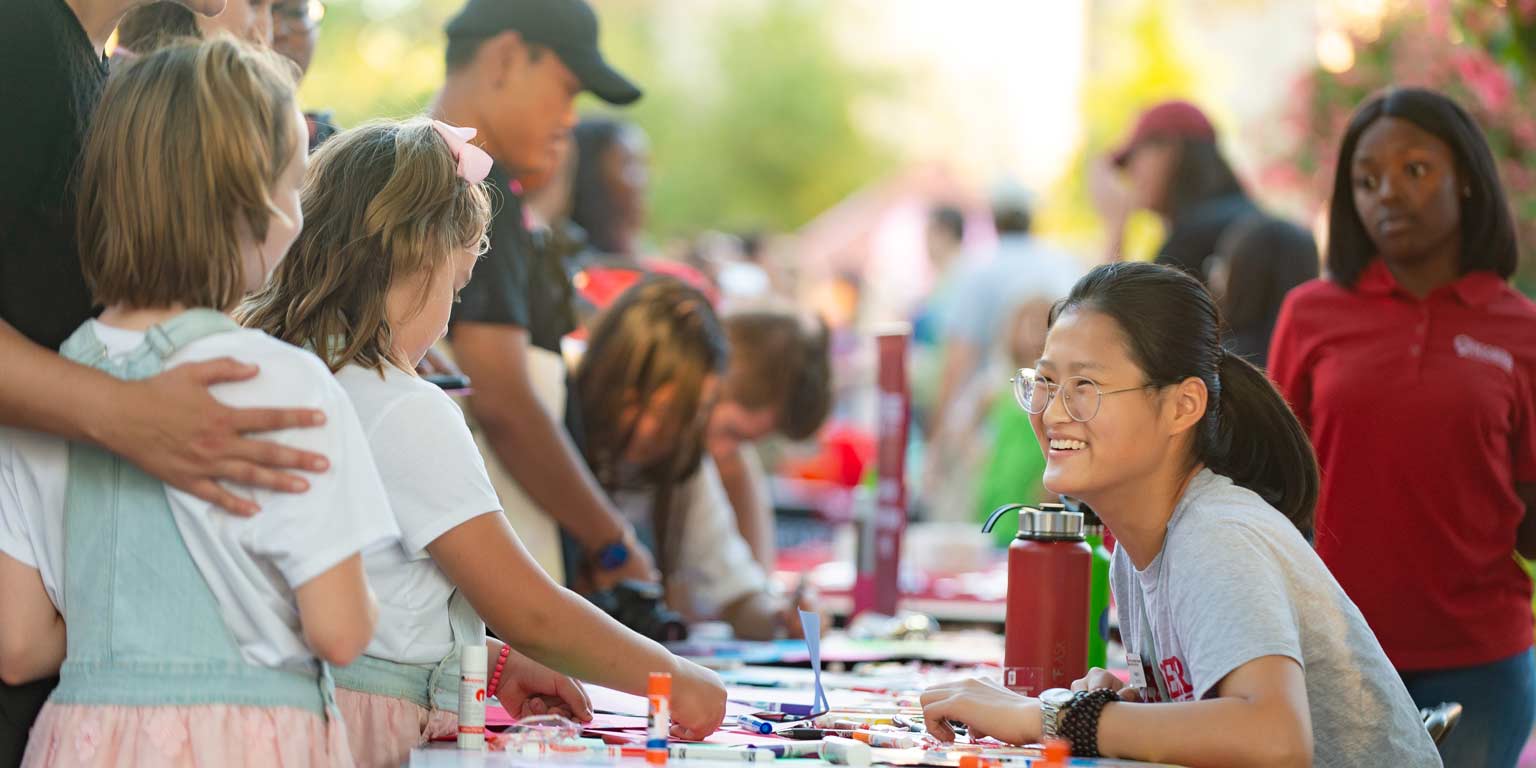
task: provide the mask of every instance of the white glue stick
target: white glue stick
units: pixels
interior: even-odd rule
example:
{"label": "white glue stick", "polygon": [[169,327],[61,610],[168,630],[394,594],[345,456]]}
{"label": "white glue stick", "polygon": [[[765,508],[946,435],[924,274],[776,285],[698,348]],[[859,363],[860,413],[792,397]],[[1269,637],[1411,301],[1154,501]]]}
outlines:
{"label": "white glue stick", "polygon": [[459,700],[458,748],[464,750],[483,750],[485,742],[485,705],[487,676],[487,650],[485,644],[462,645],[461,654],[461,680]]}

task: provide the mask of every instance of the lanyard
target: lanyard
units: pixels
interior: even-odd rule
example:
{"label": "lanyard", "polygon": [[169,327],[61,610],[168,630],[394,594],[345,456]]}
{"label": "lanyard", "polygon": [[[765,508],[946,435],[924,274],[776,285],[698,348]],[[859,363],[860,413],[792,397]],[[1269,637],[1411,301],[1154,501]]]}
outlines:
{"label": "lanyard", "polygon": [[[1142,586],[1138,580],[1133,589],[1134,610],[1137,615],[1138,653],[1127,653],[1127,659],[1132,685],[1138,688],[1143,701],[1157,701],[1170,702],[1174,700],[1168,691],[1166,682],[1158,667],[1158,654],[1156,646],[1155,634],[1151,628]],[[1149,674],[1158,694],[1154,697],[1148,695],[1149,683],[1147,678]]]}

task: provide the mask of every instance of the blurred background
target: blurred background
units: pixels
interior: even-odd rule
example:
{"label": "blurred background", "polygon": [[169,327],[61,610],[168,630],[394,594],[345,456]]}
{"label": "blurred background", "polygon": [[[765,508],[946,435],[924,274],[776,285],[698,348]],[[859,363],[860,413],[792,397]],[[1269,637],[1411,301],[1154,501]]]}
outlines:
{"label": "blurred background", "polygon": [[[817,312],[830,324],[835,400],[829,424],[805,444],[759,445],[772,485],[780,575],[814,571],[822,588],[845,597],[853,580],[854,526],[871,505],[877,417],[875,331],[893,320],[914,323],[910,368],[914,423],[905,463],[911,521],[901,582],[907,606],[949,620],[999,624],[1006,590],[1000,552],[1013,530],[981,538],[976,525],[997,503],[1041,498],[1039,445],[1008,393],[1007,374],[1038,357],[1044,310],[1022,301],[1012,314],[991,317],[996,337],[972,350],[965,379],[950,387],[946,341],[924,324],[959,303],[956,274],[981,275],[1000,244],[994,217],[1000,198],[1027,211],[1030,233],[1087,269],[1117,248],[1129,259],[1150,259],[1167,236],[1162,219],[1146,210],[1130,214],[1122,230],[1105,215],[1104,185],[1117,174],[1106,163],[1147,107],[1176,98],[1197,104],[1215,125],[1220,151],[1261,209],[1291,223],[1308,268],[1273,294],[1317,273],[1338,141],[1355,106],[1386,85],[1423,85],[1449,95],[1475,117],[1488,136],[1521,232],[1522,256],[1515,287],[1536,295],[1536,170],[1536,0],[755,0],[595,0],[606,57],[646,90],[637,106],[616,112],[583,95],[584,117],[612,114],[642,130],[626,139],[625,193],[642,206],[635,257],[682,264],[718,287],[725,309],[770,299]],[[338,125],[422,112],[443,77],[443,24],[463,0],[310,0],[322,17],[318,52],[301,92],[305,108],[331,110]],[[1228,277],[1207,272],[1219,299]]]}
{"label": "blurred background", "polygon": [[[831,324],[837,398],[831,423],[815,444],[765,449],[780,513],[804,507],[813,519],[850,505],[805,491],[819,483],[850,491],[868,476],[875,420],[872,328],[919,316],[949,265],[934,256],[930,223],[935,208],[952,207],[966,224],[955,262],[980,262],[996,242],[990,207],[1001,189],[1029,200],[1036,235],[1088,266],[1104,257],[1105,225],[1093,201],[1094,168],[1124,140],[1138,114],[1153,103],[1176,98],[1197,103],[1215,123],[1221,148],[1247,190],[1265,209],[1309,229],[1320,244],[1337,140],[1354,106],[1387,83],[1425,85],[1447,93],[1472,112],[1489,136],[1520,225],[1524,252],[1516,284],[1529,295],[1536,287],[1530,251],[1536,219],[1536,96],[1536,0],[949,0],[595,0],[607,58],[643,86],[645,98],[619,115],[643,129],[637,196],[645,207],[638,251],[649,259],[682,261],[720,284],[727,303],[770,295],[821,313]],[[331,110],[339,126],[423,111],[443,76],[443,24],[461,0],[311,0],[322,21],[318,49],[301,94],[306,108]],[[916,518],[972,520],[983,466],[952,467],[961,501],[928,486],[924,410],[936,400],[935,357],[917,341],[912,376],[918,422],[907,463]],[[1143,211],[1128,219],[1123,248],[1129,258],[1150,258],[1165,235],[1160,218]],[[779,526],[779,545],[789,550],[825,534],[793,524],[792,515]],[[583,115],[602,115],[607,107],[583,95]]]}
{"label": "blurred background", "polygon": [[[870,320],[905,318],[929,279],[919,237],[901,237],[887,228],[920,229],[927,203],[940,199],[983,210],[988,190],[1007,179],[1031,191],[1039,203],[1036,231],[1089,259],[1100,234],[1084,182],[1087,163],[1119,141],[1140,109],[1163,98],[1188,97],[1209,113],[1240,176],[1271,209],[1311,223],[1322,206],[1335,142],[1350,111],[1366,94],[1389,82],[1425,84],[1449,92],[1475,113],[1491,136],[1522,220],[1536,220],[1536,181],[1526,163],[1536,144],[1536,118],[1528,85],[1536,12],[1530,0],[1427,0],[1051,0],[959,0],[941,5],[919,0],[597,0],[605,52],[646,88],[646,98],[623,114],[646,132],[651,150],[648,249],[667,254],[706,232],[771,236],[803,234],[816,242],[794,265],[814,281],[836,271],[858,273],[873,304],[859,313]],[[421,111],[442,77],[443,22],[461,4],[456,0],[326,0],[317,57],[302,91],[306,105],[334,110],[339,125]],[[1160,239],[1155,216],[1132,221],[1128,250],[1148,254]],[[583,112],[600,112],[599,102],[589,99]],[[1527,268],[1521,285],[1534,285]]]}

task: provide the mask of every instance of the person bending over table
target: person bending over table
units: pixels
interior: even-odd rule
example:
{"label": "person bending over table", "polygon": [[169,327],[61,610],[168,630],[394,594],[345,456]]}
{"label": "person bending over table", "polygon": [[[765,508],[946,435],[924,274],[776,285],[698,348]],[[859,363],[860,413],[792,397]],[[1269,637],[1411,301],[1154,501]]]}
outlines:
{"label": "person bending over table", "polygon": [[774,512],[763,466],[752,444],[778,433],[791,440],[804,440],[814,435],[827,418],[832,402],[828,328],[821,319],[809,320],[791,312],[761,310],[730,313],[722,319],[731,353],[720,391],[720,401],[711,409],[707,430],[707,450],[734,512],[737,527],[761,567],[770,574],[775,567],[776,545]]}
{"label": "person bending over table", "polygon": [[628,520],[656,552],[670,604],[691,620],[722,619],[730,623],[740,638],[767,639],[783,634],[797,636],[802,631],[794,603],[773,592],[769,579],[738,532],[725,491],[705,448],[707,426],[727,363],[727,338],[705,295],[671,276],[648,276],[620,296],[599,319],[577,373],[576,391],[586,419],[585,457],[595,476],[614,497]]}

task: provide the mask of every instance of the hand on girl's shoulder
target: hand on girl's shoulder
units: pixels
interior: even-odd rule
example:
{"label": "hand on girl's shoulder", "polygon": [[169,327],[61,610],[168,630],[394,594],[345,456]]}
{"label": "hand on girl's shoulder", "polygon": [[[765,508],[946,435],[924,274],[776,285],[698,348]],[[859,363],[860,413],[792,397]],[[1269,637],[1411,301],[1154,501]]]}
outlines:
{"label": "hand on girl's shoulder", "polygon": [[327,366],[312,352],[286,343],[257,330],[241,329],[199,339],[176,353],[170,361],[174,364],[230,357],[259,368],[259,373],[252,379],[215,385],[209,391],[222,402],[233,407],[301,407],[316,408],[326,412],[328,427],[336,415],[332,409],[349,402]]}

